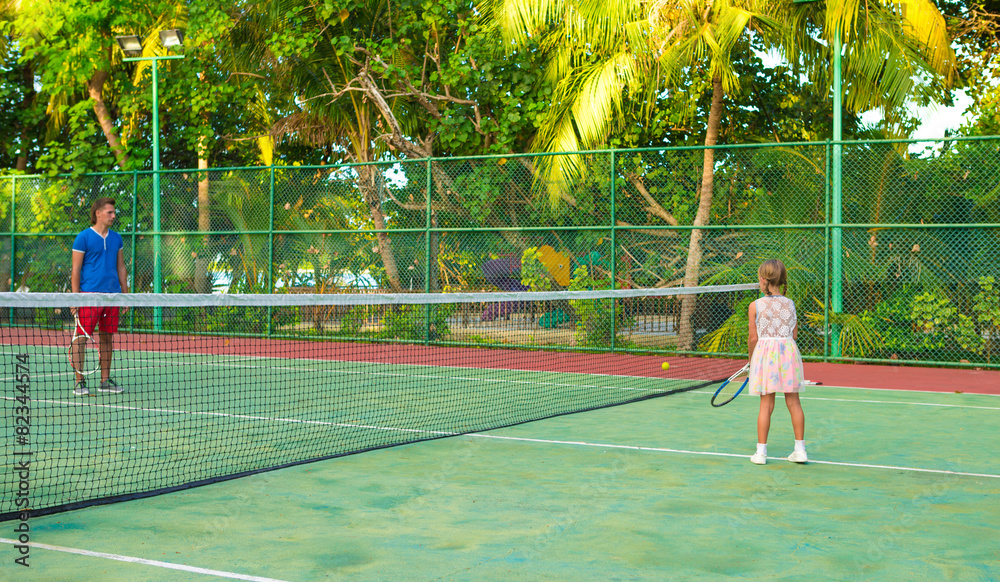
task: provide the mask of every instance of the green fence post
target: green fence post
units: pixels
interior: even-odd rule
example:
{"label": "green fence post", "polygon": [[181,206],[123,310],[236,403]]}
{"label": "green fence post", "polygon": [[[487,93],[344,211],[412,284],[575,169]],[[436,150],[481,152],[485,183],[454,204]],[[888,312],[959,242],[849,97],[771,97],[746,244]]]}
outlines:
{"label": "green fence post", "polygon": [[[843,267],[842,262],[842,228],[838,225],[842,223],[842,100],[841,52],[840,30],[838,26],[834,36],[835,40],[833,54],[833,131],[832,210],[832,220],[834,224],[831,240],[832,254],[832,287],[831,308],[834,314],[841,313],[843,307],[842,298]],[[842,356],[839,338],[840,326],[835,324],[831,330],[831,355],[836,358]]]}
{"label": "green fence post", "polygon": [[[616,153],[613,149],[610,154],[610,161],[611,165],[610,176],[611,180],[610,189],[610,213],[611,231],[610,235],[611,247],[610,259],[611,281],[611,290],[616,289],[616,256],[617,252],[616,237]],[[612,298],[612,324],[611,351],[614,352],[616,348],[617,326],[617,318],[616,301]],[[594,268],[591,264],[590,268]]]}
{"label": "green fence post", "polygon": [[831,295],[830,284],[830,255],[832,247],[831,242],[831,218],[830,213],[831,205],[830,201],[831,187],[830,179],[831,161],[831,146],[828,139],[825,149],[825,161],[824,200],[825,207],[824,222],[824,243],[825,247],[824,262],[823,307],[824,311],[823,360],[828,361],[830,353],[830,342],[832,335],[830,324],[830,299]]}
{"label": "green fence post", "polygon": [[[430,283],[431,277],[431,227],[432,229],[431,214],[432,170],[432,160],[428,157],[427,164],[426,191],[425,197],[426,201],[425,236],[425,259],[426,263],[424,293],[431,293]],[[432,306],[428,304],[425,311],[425,345],[430,343],[431,335],[431,318]]]}
{"label": "green fence post", "polygon": [[[16,176],[11,176],[11,207],[10,252],[10,264],[9,291],[15,291],[14,285],[16,270],[16,237],[15,235],[17,227],[16,218]],[[14,307],[9,308],[9,320],[12,326],[14,323]]]}
{"label": "green fence post", "polygon": [[[133,179],[132,184],[132,199],[131,242],[131,264],[130,293],[135,293],[137,267],[136,269],[136,242],[137,220],[137,207],[138,203],[137,188],[137,171],[133,170],[132,175]],[[135,315],[135,308],[129,311],[129,330],[131,333],[134,329]]]}
{"label": "green fence post", "polygon": [[[269,197],[270,203],[269,208],[268,247],[269,251],[268,272],[268,293],[272,295],[274,286],[273,274],[274,258],[274,235],[275,173],[273,164],[272,162],[269,172]],[[267,323],[266,334],[268,338],[272,335],[272,306],[268,304],[267,313]],[[318,281],[314,281],[314,285],[318,286]]]}

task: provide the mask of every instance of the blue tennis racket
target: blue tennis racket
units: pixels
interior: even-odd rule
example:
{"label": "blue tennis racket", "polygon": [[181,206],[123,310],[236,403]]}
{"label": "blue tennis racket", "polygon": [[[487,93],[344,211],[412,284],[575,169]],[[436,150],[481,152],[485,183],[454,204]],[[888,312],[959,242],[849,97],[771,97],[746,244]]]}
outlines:
{"label": "blue tennis racket", "polygon": [[[712,407],[721,407],[731,402],[744,390],[748,383],[749,379],[748,374],[749,368],[749,362],[738,371],[724,381],[714,394],[711,400]],[[733,381],[746,374],[747,376],[742,382],[738,384]],[[736,386],[739,386],[737,390]]]}

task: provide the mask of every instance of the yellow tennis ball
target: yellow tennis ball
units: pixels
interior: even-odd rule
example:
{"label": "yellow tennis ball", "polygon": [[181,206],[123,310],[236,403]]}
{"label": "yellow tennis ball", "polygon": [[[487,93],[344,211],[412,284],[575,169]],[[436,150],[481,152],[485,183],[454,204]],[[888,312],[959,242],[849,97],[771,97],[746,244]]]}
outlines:
{"label": "yellow tennis ball", "polygon": [[664,370],[668,370],[670,366],[669,362],[663,362],[662,365],[662,369]]}

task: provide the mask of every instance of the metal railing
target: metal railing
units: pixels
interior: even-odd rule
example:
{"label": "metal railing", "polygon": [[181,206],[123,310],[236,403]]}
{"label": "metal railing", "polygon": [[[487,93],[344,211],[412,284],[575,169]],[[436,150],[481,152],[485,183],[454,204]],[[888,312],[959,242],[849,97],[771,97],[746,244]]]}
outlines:
{"label": "metal railing", "polygon": [[[90,202],[100,196],[115,197],[133,291],[208,292],[272,293],[311,286],[316,292],[382,290],[414,292],[557,288],[581,285],[634,288],[680,285],[696,268],[698,284],[753,283],[761,260],[778,257],[789,267],[789,292],[800,310],[800,346],[808,359],[1000,367],[1000,316],[996,308],[1000,273],[1000,137],[929,141],[901,140],[716,146],[710,223],[694,226],[704,167],[704,147],[593,151],[566,154],[441,158],[352,165],[159,171],[161,224],[153,222],[152,172],[108,173],[71,178],[0,177],[0,218],[5,225],[0,251],[0,290],[62,291],[68,289],[71,241],[88,223]],[[557,182],[545,179],[554,162],[572,160],[580,171]],[[152,239],[160,239],[162,274],[157,280]],[[512,265],[504,277],[486,266],[497,259]],[[209,207],[198,209],[198,183],[209,192]],[[199,211],[208,213],[210,231],[198,230]],[[562,260],[564,272],[557,275],[550,262]],[[733,327],[746,324],[733,312]],[[834,164],[834,149],[842,151],[839,164]],[[609,349],[633,349],[613,342]],[[923,143],[928,151],[912,153]]]}

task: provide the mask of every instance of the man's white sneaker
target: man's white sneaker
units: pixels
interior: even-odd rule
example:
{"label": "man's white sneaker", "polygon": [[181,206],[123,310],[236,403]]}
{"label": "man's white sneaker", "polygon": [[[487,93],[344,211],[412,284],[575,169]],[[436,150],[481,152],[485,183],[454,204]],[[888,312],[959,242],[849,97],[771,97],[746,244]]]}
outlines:
{"label": "man's white sneaker", "polygon": [[766,464],[767,457],[763,454],[759,453],[754,453],[750,458],[751,462],[758,465],[762,465]]}
{"label": "man's white sneaker", "polygon": [[807,455],[805,450],[795,450],[788,456],[788,460],[792,462],[799,463],[806,463],[808,460]]}

